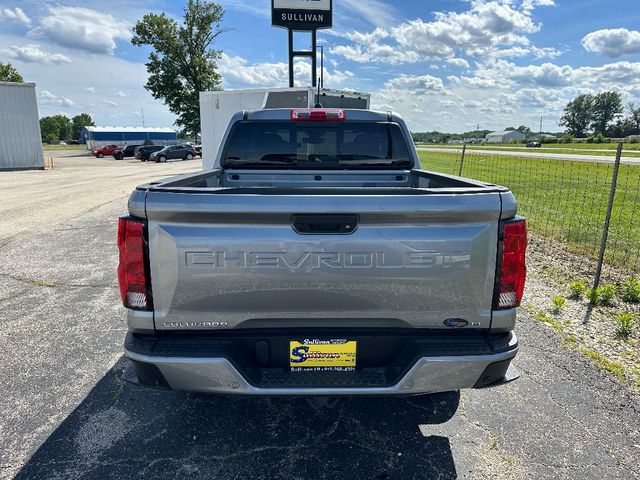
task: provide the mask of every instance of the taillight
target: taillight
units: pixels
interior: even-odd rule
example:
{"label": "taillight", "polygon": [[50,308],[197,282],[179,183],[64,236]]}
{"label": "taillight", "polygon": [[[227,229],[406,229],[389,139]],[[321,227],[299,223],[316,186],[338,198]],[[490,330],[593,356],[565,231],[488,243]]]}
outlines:
{"label": "taillight", "polygon": [[142,310],[148,310],[151,306],[145,264],[145,247],[144,230],[145,226],[142,222],[120,217],[118,227],[118,236],[117,241],[119,252],[119,264],[117,269],[120,292],[123,304],[126,308]]}
{"label": "taillight", "polygon": [[339,109],[296,109],[291,111],[291,121],[342,121],[346,120],[346,111]]}
{"label": "taillight", "polygon": [[499,266],[495,307],[499,309],[513,308],[519,306],[523,296],[526,278],[526,269],[525,256],[527,245],[527,228],[525,219],[517,219],[503,224],[503,235],[502,252]]}

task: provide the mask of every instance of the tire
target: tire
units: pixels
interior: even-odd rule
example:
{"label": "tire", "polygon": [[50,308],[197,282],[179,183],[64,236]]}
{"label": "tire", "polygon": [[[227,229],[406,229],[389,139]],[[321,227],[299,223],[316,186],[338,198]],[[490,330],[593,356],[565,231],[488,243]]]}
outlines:
{"label": "tire", "polygon": [[162,163],[166,163],[167,162],[167,158],[165,156],[161,156],[158,158],[158,162]]}
{"label": "tire", "polygon": [[193,159],[193,155],[189,153],[188,153],[185,158],[185,160],[191,160]]}
{"label": "tire", "polygon": [[146,162],[148,160],[144,159],[140,159],[142,163],[143,162]]}
{"label": "tire", "polygon": [[99,153],[95,156],[100,159],[104,157],[104,154],[103,153]]}

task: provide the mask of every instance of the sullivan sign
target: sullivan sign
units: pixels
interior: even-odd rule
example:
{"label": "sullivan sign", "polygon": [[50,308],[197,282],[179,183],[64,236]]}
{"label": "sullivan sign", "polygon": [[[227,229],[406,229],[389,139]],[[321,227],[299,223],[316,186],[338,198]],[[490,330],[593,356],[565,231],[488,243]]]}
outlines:
{"label": "sullivan sign", "polygon": [[292,30],[307,31],[324,28],[332,28],[332,0],[272,0],[272,22],[273,26],[285,27]]}

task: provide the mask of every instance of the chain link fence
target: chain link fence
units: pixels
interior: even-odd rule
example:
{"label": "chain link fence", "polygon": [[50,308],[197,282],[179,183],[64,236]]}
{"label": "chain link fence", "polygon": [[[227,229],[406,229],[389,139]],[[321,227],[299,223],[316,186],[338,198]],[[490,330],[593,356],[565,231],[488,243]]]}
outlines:
{"label": "chain link fence", "polygon": [[418,147],[423,169],[472,178],[510,188],[518,200],[519,212],[527,218],[530,232],[530,247],[532,254],[574,276],[596,284],[600,283],[600,266],[606,282],[617,282],[640,273],[640,156],[635,152],[622,152],[621,158],[614,149],[593,152],[553,149],[553,153],[514,148],[503,152],[470,146],[462,148],[444,147]]}

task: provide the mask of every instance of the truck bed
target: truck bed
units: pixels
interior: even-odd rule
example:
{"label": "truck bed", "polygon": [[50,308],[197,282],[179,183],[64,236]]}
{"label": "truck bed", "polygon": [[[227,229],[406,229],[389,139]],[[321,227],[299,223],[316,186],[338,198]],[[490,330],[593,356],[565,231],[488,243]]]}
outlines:
{"label": "truck bed", "polygon": [[298,194],[303,189],[311,195],[329,195],[333,194],[356,195],[370,194],[383,195],[417,195],[435,193],[453,193],[466,194],[508,192],[506,188],[469,179],[420,170],[378,171],[344,171],[272,170],[229,170],[218,169],[179,176],[138,187],[137,191],[168,191],[189,193],[234,194],[256,193],[266,195]]}

